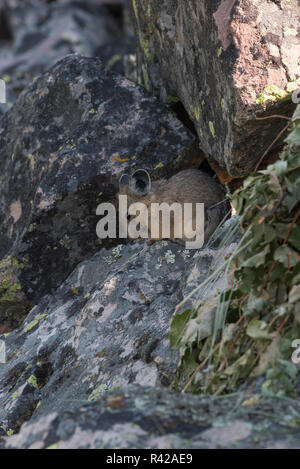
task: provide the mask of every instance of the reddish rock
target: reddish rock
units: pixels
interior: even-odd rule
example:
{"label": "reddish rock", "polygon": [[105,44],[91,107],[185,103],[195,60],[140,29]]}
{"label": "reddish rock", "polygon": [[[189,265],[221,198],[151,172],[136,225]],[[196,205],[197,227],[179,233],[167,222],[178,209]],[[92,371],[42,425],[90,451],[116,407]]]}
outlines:
{"label": "reddish rock", "polygon": [[263,154],[286,124],[283,119],[256,120],[256,116],[269,116],[273,114],[291,115],[295,107],[291,99],[291,91],[300,86],[297,81],[300,77],[299,4],[297,0],[270,1],[266,0],[194,0],[175,2],[167,0],[132,0],[132,15],[134,20],[138,45],[137,59],[138,81],[167,101],[180,100],[193,121],[200,140],[200,147],[208,156],[211,163],[217,163],[232,177],[243,177],[253,170]]}

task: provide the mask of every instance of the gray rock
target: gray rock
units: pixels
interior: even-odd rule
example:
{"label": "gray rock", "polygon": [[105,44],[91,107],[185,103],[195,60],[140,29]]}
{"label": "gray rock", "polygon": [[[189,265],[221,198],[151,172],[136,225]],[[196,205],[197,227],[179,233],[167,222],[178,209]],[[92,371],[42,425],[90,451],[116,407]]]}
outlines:
{"label": "gray rock", "polygon": [[6,342],[7,364],[0,366],[0,426],[2,434],[19,429],[22,423],[33,415],[43,415],[76,406],[78,401],[99,397],[104,391],[113,387],[135,383],[145,386],[170,386],[175,376],[179,354],[169,347],[169,326],[175,307],[197,279],[195,273],[195,265],[203,278],[207,277],[212,257],[217,255],[220,261],[228,253],[222,250],[196,251],[186,251],[184,247],[172,242],[161,241],[149,246],[143,242],[125,246],[120,245],[112,250],[102,249],[89,260],[83,261],[53,295],[47,295],[34,307],[21,327],[7,336],[0,336]]}
{"label": "gray rock", "polygon": [[55,290],[79,262],[99,250],[101,243],[96,234],[96,225],[99,220],[95,210],[100,202],[114,202],[120,175],[134,168],[144,168],[152,172],[153,177],[172,173],[198,154],[194,136],[181,124],[170,110],[140,87],[122,77],[109,74],[100,60],[73,55],[63,59],[22,93],[15,106],[4,115],[0,125],[0,258],[10,253],[25,265],[19,272],[19,280],[23,290],[30,300],[36,301],[44,294]]}
{"label": "gray rock", "polygon": [[282,99],[290,89],[291,83],[300,77],[298,58],[300,54],[298,0],[282,1],[254,0],[204,0],[200,2],[196,0],[173,2],[166,0],[132,0],[132,15],[135,26],[138,46],[137,57],[138,82],[143,83],[149,91],[154,91],[169,102],[179,99],[193,121],[200,140],[200,146],[215,167],[223,167],[232,177],[241,177],[249,173],[286,123],[283,119],[256,120],[256,116],[275,114],[291,115],[295,107],[290,98]]}
{"label": "gray rock", "polygon": [[[219,397],[197,396],[175,393],[165,389],[156,389],[134,385],[116,389],[106,394],[96,402],[90,403],[78,402],[72,410],[66,409],[38,417],[33,418],[31,422],[24,424],[19,434],[4,438],[6,448],[27,449],[40,449],[44,448],[61,449],[112,449],[118,455],[116,448],[127,449],[193,449],[240,448],[299,449],[300,426],[299,428],[300,402],[281,399],[262,398],[248,407],[242,407],[243,395],[232,397]],[[293,424],[298,418],[298,424]]]}
{"label": "gray rock", "polygon": [[97,5],[91,1],[82,2],[70,1],[62,3],[45,3],[32,1],[22,4],[10,5],[10,9],[3,11],[3,18],[9,28],[12,43],[5,42],[2,48],[0,43],[0,77],[4,77],[7,83],[7,104],[1,106],[5,111],[14,103],[22,90],[35,78],[46,71],[60,59],[68,54],[75,53],[87,56],[95,56],[97,49],[110,41],[114,41],[122,35],[122,30],[118,22],[107,7],[102,5]]}

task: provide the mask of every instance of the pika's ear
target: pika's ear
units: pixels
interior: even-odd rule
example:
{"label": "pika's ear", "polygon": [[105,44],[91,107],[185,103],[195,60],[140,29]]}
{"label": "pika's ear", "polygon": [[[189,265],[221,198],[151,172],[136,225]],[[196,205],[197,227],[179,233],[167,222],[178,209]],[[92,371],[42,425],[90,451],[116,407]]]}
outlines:
{"label": "pika's ear", "polygon": [[138,169],[140,170],[135,171],[131,177],[130,182],[130,189],[131,189],[133,193],[140,195],[145,195],[149,193],[151,189],[151,179],[149,174],[146,170],[142,169]]}
{"label": "pika's ear", "polygon": [[119,182],[119,189],[120,189],[125,186],[129,185],[130,181],[130,176],[126,174],[123,174],[120,179]]}

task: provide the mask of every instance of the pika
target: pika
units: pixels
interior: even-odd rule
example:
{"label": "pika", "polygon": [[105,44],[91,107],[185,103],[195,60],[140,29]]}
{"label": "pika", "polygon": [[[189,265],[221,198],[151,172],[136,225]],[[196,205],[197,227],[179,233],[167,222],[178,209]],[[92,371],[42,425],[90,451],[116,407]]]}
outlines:
{"label": "pika", "polygon": [[[225,197],[225,192],[222,186],[210,176],[202,171],[195,169],[190,169],[181,171],[168,179],[163,179],[152,182],[148,172],[142,168],[133,173],[131,177],[125,174],[120,178],[118,198],[120,207],[120,195],[127,195],[127,206],[136,203],[143,203],[147,208],[148,225],[147,223],[148,237],[151,240],[157,240],[167,238],[163,235],[162,222],[162,218],[159,219],[159,228],[155,236],[151,236],[151,220],[153,226],[153,220],[150,216],[152,204],[167,204],[170,206],[175,203],[182,205],[188,204],[192,207],[190,231],[195,234],[197,229],[196,222],[196,204],[204,203],[204,241],[207,241],[227,214],[230,208],[229,202]],[[191,239],[191,234],[186,231],[184,225],[185,219],[182,211],[182,215],[178,220],[172,212],[170,214],[170,230],[168,238],[180,243]],[[126,225],[134,216],[127,214]],[[183,234],[179,239],[176,235],[179,231]],[[203,222],[201,227],[203,231]]]}

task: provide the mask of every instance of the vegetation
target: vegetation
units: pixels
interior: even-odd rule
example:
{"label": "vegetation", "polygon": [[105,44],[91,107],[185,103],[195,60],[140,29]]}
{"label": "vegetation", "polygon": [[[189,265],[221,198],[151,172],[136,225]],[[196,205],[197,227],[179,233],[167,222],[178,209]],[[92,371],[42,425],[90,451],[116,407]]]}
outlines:
{"label": "vegetation", "polygon": [[[229,256],[224,265],[213,273],[203,284],[199,286],[179,306],[197,298],[200,304],[174,316],[171,326],[170,338],[172,346],[180,351],[180,363],[176,384],[186,391],[211,393],[216,395],[233,392],[248,379],[264,375],[265,379],[261,380],[261,389],[263,393],[279,396],[285,395],[296,396],[296,382],[300,365],[291,361],[294,340],[300,339],[300,137],[300,105],[298,105],[291,121],[289,136],[285,139],[286,145],[278,161],[263,170],[250,175],[244,182],[243,187],[236,191],[231,199],[238,215],[242,236],[233,254]],[[207,295],[208,287],[211,291],[220,277],[224,277],[225,286],[222,291],[211,296]],[[237,226],[233,224],[231,231],[236,233]],[[232,233],[226,241],[232,241]]]}

